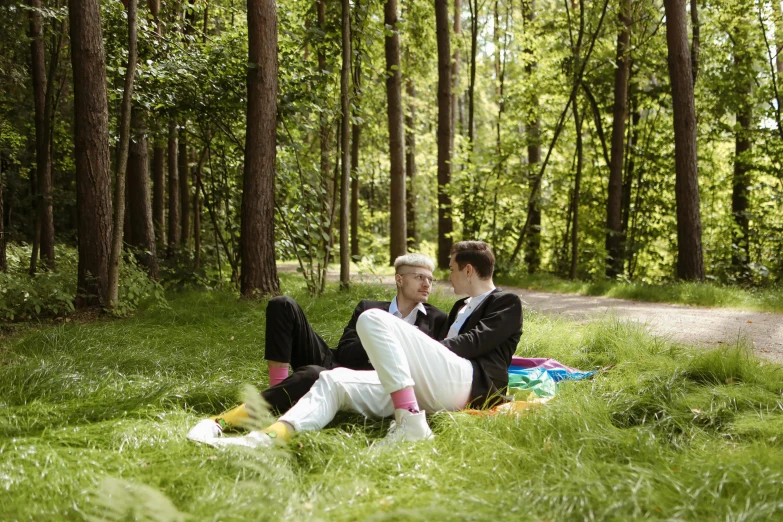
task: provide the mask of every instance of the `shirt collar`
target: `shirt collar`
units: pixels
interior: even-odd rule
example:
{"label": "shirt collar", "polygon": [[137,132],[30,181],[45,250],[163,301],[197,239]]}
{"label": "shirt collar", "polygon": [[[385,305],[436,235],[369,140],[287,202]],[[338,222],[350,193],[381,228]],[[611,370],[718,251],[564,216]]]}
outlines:
{"label": "shirt collar", "polygon": [[471,303],[475,303],[476,306],[482,302],[487,296],[496,290],[496,288],[494,288],[478,296],[473,297],[469,297],[465,300],[464,305],[467,306],[471,304]]}
{"label": "shirt collar", "polygon": [[[389,309],[389,313],[393,315],[399,312],[399,309],[397,304],[397,300],[396,295],[390,304]],[[417,303],[413,310],[417,310],[427,316],[427,311],[423,304],[424,303]]]}

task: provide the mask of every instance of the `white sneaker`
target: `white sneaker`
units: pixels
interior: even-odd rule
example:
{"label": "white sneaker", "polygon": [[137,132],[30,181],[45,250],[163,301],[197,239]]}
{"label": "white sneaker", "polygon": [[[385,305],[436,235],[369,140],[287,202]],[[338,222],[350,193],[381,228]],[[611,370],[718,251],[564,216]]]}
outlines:
{"label": "white sneaker", "polygon": [[378,445],[382,447],[404,442],[412,442],[433,439],[434,435],[427,423],[424,410],[414,414],[405,409],[395,409],[395,420],[392,424],[387,435]]}
{"label": "white sneaker", "polygon": [[270,447],[275,445],[276,439],[272,437],[268,434],[260,431],[252,431],[248,434],[243,436],[233,437],[225,437],[217,439],[213,439],[210,444],[216,447],[239,446],[251,448],[266,447]]}
{"label": "white sneaker", "polygon": [[200,421],[190,430],[186,436],[186,438],[195,442],[213,445],[215,441],[220,440],[222,433],[222,429],[218,423],[211,419],[205,419]]}

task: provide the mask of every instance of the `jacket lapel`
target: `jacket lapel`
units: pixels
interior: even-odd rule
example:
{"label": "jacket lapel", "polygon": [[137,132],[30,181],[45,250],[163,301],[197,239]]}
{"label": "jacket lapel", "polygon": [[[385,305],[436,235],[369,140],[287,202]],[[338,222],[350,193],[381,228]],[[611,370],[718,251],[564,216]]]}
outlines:
{"label": "jacket lapel", "polygon": [[487,306],[490,299],[496,292],[501,291],[497,288],[496,288],[486,297],[478,308],[474,310],[462,326],[459,333],[461,334],[475,327],[483,317],[485,307]]}

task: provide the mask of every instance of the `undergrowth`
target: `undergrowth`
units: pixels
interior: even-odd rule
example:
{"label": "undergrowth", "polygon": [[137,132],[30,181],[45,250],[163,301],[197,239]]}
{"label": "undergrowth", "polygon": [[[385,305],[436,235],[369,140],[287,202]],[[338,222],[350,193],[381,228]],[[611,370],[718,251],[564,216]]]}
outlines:
{"label": "undergrowth", "polygon": [[[0,341],[0,501],[1,520],[487,520],[510,519],[555,520],[768,520],[783,517],[783,375],[781,367],[759,362],[744,344],[711,353],[650,337],[638,326],[609,319],[582,325],[527,312],[518,355],[554,358],[582,369],[608,368],[589,380],[560,384],[555,400],[520,417],[475,417],[462,413],[439,413],[430,418],[435,440],[378,452],[368,445],[385,434],[389,421],[371,421],[345,412],[323,431],[299,434],[288,447],[271,450],[216,449],[187,442],[183,435],[200,418],[237,404],[245,384],[267,385],[263,355],[265,302],[239,301],[233,293],[193,291],[171,296],[169,309],[148,309],[131,318],[62,324],[29,331]],[[331,288],[319,300],[307,297],[299,280],[285,277],[284,290],[300,302],[312,324],[333,347],[359,298],[391,298],[391,289],[358,285],[346,294]],[[436,294],[431,301],[445,310],[452,304],[449,298]]]}

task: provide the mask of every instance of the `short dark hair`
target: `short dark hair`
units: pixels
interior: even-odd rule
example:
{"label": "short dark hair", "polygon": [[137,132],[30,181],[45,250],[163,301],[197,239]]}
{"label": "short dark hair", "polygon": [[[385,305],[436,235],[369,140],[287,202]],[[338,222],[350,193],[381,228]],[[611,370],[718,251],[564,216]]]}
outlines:
{"label": "short dark hair", "polygon": [[494,271],[495,257],[490,246],[486,242],[480,241],[462,241],[453,245],[450,252],[461,271],[467,264],[471,264],[476,271],[480,279],[488,279],[492,277]]}

